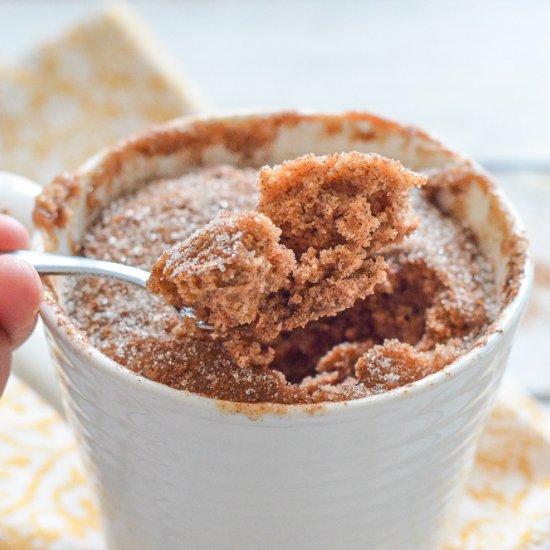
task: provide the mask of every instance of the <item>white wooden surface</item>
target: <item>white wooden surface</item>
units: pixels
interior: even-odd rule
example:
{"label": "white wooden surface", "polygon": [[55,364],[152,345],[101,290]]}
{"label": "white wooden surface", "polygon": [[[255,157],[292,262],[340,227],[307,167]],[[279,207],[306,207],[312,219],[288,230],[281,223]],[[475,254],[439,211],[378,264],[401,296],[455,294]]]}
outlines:
{"label": "white wooden surface", "polygon": [[[200,0],[188,1],[144,0],[132,2],[185,68],[196,79],[217,107],[307,107],[323,109],[365,109],[427,127],[457,148],[483,159],[526,159],[550,162],[550,1],[362,1],[340,0],[328,2],[311,0]],[[0,59],[11,63],[40,39],[55,34],[71,22],[96,10],[102,3],[91,1],[0,1]]]}

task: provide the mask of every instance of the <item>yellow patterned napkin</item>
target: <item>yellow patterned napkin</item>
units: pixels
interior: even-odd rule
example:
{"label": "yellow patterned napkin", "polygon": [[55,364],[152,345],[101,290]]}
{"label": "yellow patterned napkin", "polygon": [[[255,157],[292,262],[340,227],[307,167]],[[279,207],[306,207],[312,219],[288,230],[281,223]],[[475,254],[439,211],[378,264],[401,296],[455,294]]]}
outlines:
{"label": "yellow patterned napkin", "polygon": [[509,380],[502,388],[488,425],[481,439],[474,469],[468,480],[465,493],[458,511],[455,534],[443,550],[541,550],[550,548],[550,415],[533,400],[518,390]]}
{"label": "yellow patterned napkin", "polygon": [[77,454],[76,443],[68,427],[57,413],[21,381],[13,375],[0,402],[0,550],[100,550],[104,548],[96,502],[91,488],[88,483]]}
{"label": "yellow patterned napkin", "polygon": [[[69,429],[51,407],[20,381],[12,377],[5,394],[0,400],[0,550],[101,550],[105,548],[95,499],[77,454],[76,445]],[[454,530],[443,550],[523,550],[546,549],[550,547],[550,419],[534,402],[510,386],[504,386],[482,439],[474,470],[469,479],[458,513]]]}
{"label": "yellow patterned napkin", "polygon": [[155,123],[203,110],[206,104],[193,85],[156,41],[150,32],[128,6],[117,2],[95,17],[74,27],[64,34],[39,48],[15,67],[0,68],[0,170],[17,173],[44,184],[63,171],[75,168],[91,155],[120,138]]}

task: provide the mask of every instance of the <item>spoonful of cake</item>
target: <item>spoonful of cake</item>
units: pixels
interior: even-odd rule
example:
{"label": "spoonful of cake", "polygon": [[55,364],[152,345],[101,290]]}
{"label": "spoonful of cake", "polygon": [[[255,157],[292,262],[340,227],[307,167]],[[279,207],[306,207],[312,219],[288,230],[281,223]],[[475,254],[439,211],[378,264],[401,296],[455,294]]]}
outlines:
{"label": "spoonful of cake", "polygon": [[[377,285],[385,280],[387,265],[380,252],[387,246],[399,243],[416,228],[417,221],[409,204],[408,191],[425,183],[425,177],[406,169],[398,162],[378,155],[351,152],[324,156],[307,155],[272,168],[265,167],[257,174],[260,197],[257,211],[234,214],[223,211],[208,224],[162,254],[153,267],[147,287],[177,308],[192,307],[198,319],[215,329],[207,336],[221,339],[239,365],[268,364],[272,352],[264,347],[280,334],[326,316],[331,316],[352,306],[354,302],[374,292]],[[181,331],[190,334],[195,328],[184,320]]]}

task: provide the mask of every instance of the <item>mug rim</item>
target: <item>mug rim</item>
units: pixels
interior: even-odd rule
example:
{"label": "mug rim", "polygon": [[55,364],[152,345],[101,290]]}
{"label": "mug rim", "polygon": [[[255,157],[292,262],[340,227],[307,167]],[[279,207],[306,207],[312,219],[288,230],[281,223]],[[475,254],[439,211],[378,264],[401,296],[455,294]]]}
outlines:
{"label": "mug rim", "polygon": [[[71,348],[72,352],[82,356],[91,367],[132,384],[142,386],[144,391],[152,392],[162,399],[168,399],[205,410],[215,410],[235,416],[239,413],[256,420],[268,415],[282,417],[305,417],[333,415],[388,403],[426,392],[470,367],[474,367],[478,360],[496,348],[521,314],[529,298],[534,270],[532,262],[527,251],[517,278],[517,292],[503,307],[486,332],[479,337],[471,348],[438,371],[405,385],[377,394],[354,399],[330,402],[285,404],[275,403],[246,403],[223,400],[197,394],[185,389],[177,389],[145,377],[118,363],[88,342],[83,333],[63,310],[50,289],[45,285],[44,299],[40,309],[40,314],[47,328]],[[160,128],[178,128],[199,121],[218,121],[283,114],[289,111],[247,110],[225,112],[214,115],[195,115],[179,118],[148,130],[150,132]],[[525,235],[524,226],[516,210],[497,184],[492,191],[496,193],[505,213],[510,217],[512,231],[519,236]],[[462,155],[457,155],[426,132],[365,112],[360,112],[381,122],[402,129],[410,129],[418,132],[422,138],[440,147],[442,151],[470,162],[482,173],[480,167]],[[108,148],[89,158],[78,170],[84,172],[91,170],[112,148]],[[329,112],[294,110],[297,115],[344,116],[350,112]],[[43,243],[40,235],[33,245],[41,249]],[[129,138],[125,138],[119,144],[125,143]]]}

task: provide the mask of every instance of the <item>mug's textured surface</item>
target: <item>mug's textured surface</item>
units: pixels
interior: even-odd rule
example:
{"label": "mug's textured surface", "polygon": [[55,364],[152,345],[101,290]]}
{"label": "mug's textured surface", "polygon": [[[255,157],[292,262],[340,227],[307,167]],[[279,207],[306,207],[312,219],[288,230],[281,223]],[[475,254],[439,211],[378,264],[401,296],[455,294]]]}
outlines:
{"label": "mug's textured surface", "polygon": [[433,548],[441,535],[441,529],[471,463],[477,438],[491,406],[511,341],[511,331],[472,358],[477,364],[418,392],[395,399],[372,399],[371,403],[352,403],[331,413],[269,415],[256,419],[203,405],[202,399],[187,395],[184,402],[170,395],[174,390],[153,387],[152,382],[129,378],[125,372],[90,364],[89,354],[76,351],[72,342],[58,336],[52,347],[63,376],[71,422],[79,428],[80,438],[98,484],[107,534],[113,548],[346,548]]}
{"label": "mug's textured surface", "polygon": [[[97,484],[111,548],[434,548],[438,544],[473,457],[476,442],[492,405],[516,328],[527,299],[529,280],[524,258],[508,261],[518,251],[508,246],[516,228],[512,214],[483,177],[463,199],[464,216],[495,266],[501,286],[513,275],[520,285],[491,334],[470,352],[439,373],[389,393],[352,402],[310,406],[239,405],[212,400],[159,385],[125,370],[94,349],[63,315],[56,300],[62,301],[62,287],[51,287],[42,313],[61,375],[67,409]],[[152,177],[175,175],[194,165],[227,162],[252,165],[277,162],[308,152],[321,153],[352,149],[377,152],[400,160],[408,167],[425,171],[468,162],[423,134],[367,115],[332,116],[287,114],[236,117],[180,122],[130,141],[86,164],[80,173],[58,181],[59,190],[72,189],[67,210],[44,236],[46,249],[72,252],[90,218],[114,197]]]}

